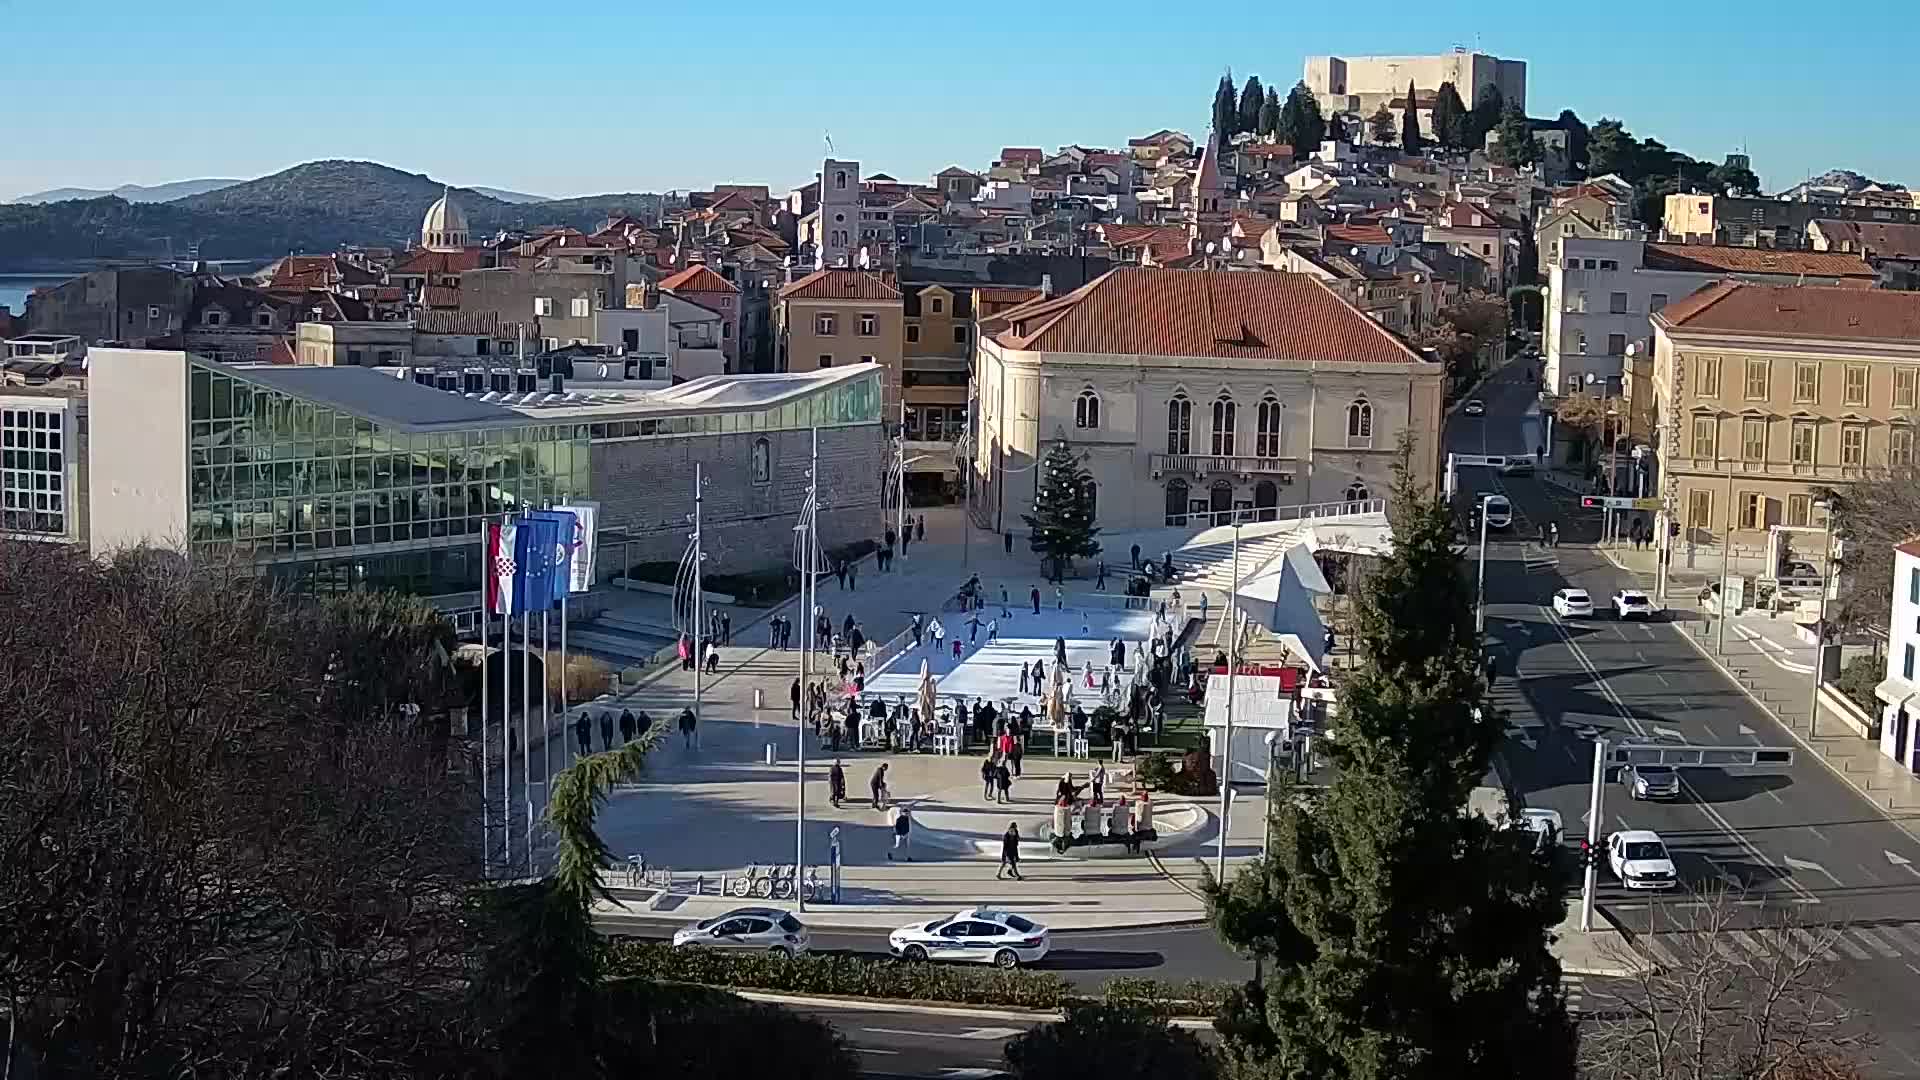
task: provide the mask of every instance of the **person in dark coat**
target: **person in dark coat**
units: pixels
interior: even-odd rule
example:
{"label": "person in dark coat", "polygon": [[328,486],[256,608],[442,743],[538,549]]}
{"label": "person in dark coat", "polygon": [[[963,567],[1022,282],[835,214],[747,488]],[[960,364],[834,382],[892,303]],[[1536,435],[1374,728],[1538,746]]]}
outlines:
{"label": "person in dark coat", "polygon": [[602,712],[599,719],[600,723],[600,731],[603,750],[610,750],[613,739],[615,727],[615,715],[610,710]]}
{"label": "person in dark coat", "polygon": [[679,728],[683,738],[683,746],[693,749],[697,744],[697,719],[691,707],[686,707],[680,715],[679,720]]}
{"label": "person in dark coat", "polygon": [[1006,554],[1012,555],[1014,539],[1012,532],[1009,530],[1003,535],[1004,549]]}
{"label": "person in dark coat", "polygon": [[995,783],[998,793],[998,802],[1007,803],[1011,801],[1010,793],[1012,781],[1012,776],[1005,761],[995,766]]}
{"label": "person in dark coat", "polygon": [[635,725],[636,737],[644,737],[651,728],[652,722],[650,715],[642,708],[636,716]]}
{"label": "person in dark coat", "polygon": [[1030,588],[1030,598],[1033,614],[1040,614],[1041,595],[1037,587]]}
{"label": "person in dark coat", "polygon": [[636,732],[636,725],[635,718],[631,711],[623,709],[618,718],[618,725],[623,743],[630,742],[634,739]]}
{"label": "person in dark coat", "polygon": [[1024,754],[1024,737],[1014,739],[1008,758],[1012,776],[1018,778],[1021,774],[1021,766]]}
{"label": "person in dark coat", "polygon": [[837,758],[831,767],[829,776],[830,802],[837,810],[846,798],[846,784],[845,771],[841,762]]}
{"label": "person in dark coat", "polygon": [[1014,880],[1023,880],[1019,870],[1019,845],[1020,839],[1017,823],[1011,822],[1002,839],[1002,853],[1000,867],[996,874],[997,879],[1001,878],[1009,872]]}
{"label": "person in dark coat", "polygon": [[800,715],[801,684],[799,678],[795,677],[791,682],[789,695],[793,715],[797,720]]}
{"label": "person in dark coat", "polygon": [[591,743],[592,725],[590,715],[583,710],[577,717],[573,725],[578,753],[581,757],[591,753]]}
{"label": "person in dark coat", "polygon": [[983,797],[991,802],[997,785],[998,764],[993,755],[989,754],[983,761],[980,770],[981,777],[983,782]]}

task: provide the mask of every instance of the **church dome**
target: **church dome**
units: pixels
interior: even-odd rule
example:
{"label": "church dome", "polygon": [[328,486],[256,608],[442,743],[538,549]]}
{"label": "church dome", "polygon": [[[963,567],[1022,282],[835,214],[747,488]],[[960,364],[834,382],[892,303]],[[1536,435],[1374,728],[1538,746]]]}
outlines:
{"label": "church dome", "polygon": [[424,216],[421,231],[422,246],[431,250],[458,250],[467,246],[469,238],[468,222],[464,214],[448,193],[443,192],[443,196],[431,205]]}

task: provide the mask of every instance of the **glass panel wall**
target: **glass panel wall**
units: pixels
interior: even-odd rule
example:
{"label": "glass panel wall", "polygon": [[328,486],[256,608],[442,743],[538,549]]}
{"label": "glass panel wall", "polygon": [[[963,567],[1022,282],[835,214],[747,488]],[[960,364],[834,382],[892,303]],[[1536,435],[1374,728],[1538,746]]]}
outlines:
{"label": "glass panel wall", "polygon": [[591,435],[592,440],[669,438],[696,435],[785,430],[804,430],[817,425],[822,428],[877,423],[882,419],[879,376],[877,372],[799,400],[757,410],[687,416],[592,422]]}
{"label": "glass panel wall", "polygon": [[523,427],[424,433],[393,429],[195,364],[190,373],[189,483],[191,540],[195,545],[242,548],[263,556],[404,542],[430,546],[478,536],[485,518],[587,497],[590,474],[586,428],[582,425],[529,424]]}

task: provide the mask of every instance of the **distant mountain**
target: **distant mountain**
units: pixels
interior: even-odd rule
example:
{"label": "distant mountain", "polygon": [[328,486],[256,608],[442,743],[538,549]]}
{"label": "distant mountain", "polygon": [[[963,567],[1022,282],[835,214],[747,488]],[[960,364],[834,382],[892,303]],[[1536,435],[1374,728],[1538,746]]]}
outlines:
{"label": "distant mountain", "polygon": [[516,204],[547,202],[552,201],[547,197],[482,186],[474,186],[472,190],[501,201]]}
{"label": "distant mountain", "polygon": [[370,162],[330,160],[302,164],[275,174],[162,203],[134,202],[118,196],[39,204],[0,204],[0,253],[13,262],[140,257],[184,251],[197,242],[202,259],[270,257],[291,252],[326,252],[350,244],[403,246],[415,239],[426,208],[448,189],[467,216],[475,241],[501,230],[551,225],[592,230],[613,213],[640,208],[658,195],[614,194],[556,201],[516,202],[495,197],[475,188],[448,188],[429,177]]}
{"label": "distant mountain", "polygon": [[1811,178],[1780,193],[1780,198],[1797,199],[1803,196],[1816,197],[1821,195],[1844,194],[1853,194],[1870,187],[1876,187],[1888,190],[1904,190],[1906,186],[1896,183],[1876,181],[1852,170],[1835,169]]}
{"label": "distant mountain", "polygon": [[231,186],[244,182],[236,179],[196,179],[151,186],[129,184],[110,190],[75,188],[62,188],[21,196],[11,201],[15,204],[40,204],[63,201],[96,199],[112,195],[132,203],[153,203],[166,202]]}

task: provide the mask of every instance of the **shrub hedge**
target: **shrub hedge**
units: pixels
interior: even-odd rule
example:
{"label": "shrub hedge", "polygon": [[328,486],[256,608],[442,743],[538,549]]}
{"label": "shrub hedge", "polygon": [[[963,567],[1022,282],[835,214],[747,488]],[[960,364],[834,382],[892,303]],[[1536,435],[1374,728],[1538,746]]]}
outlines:
{"label": "shrub hedge", "polygon": [[[675,948],[655,942],[626,940],[610,943],[610,976],[785,993],[1056,1010],[1086,998],[1058,975],[1046,972],[925,963],[917,964],[864,956],[816,955],[786,959],[770,954]],[[1200,980],[1177,982],[1124,976],[1107,981],[1100,1000],[1140,1005],[1166,1016],[1217,1016],[1237,984]]]}

